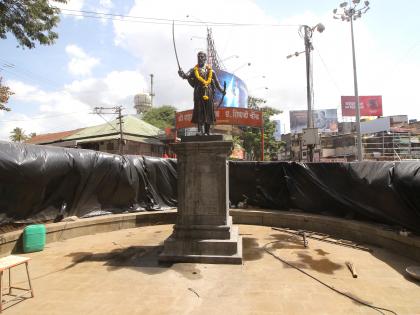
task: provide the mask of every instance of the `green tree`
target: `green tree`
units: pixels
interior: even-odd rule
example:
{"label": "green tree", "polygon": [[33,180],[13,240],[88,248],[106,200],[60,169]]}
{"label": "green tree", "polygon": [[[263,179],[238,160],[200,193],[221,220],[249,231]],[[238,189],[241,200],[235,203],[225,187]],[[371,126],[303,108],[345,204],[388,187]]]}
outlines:
{"label": "green tree", "polygon": [[266,99],[265,101],[264,99],[251,96],[249,96],[248,99],[248,108],[255,109],[259,109],[262,104],[266,103]]}
{"label": "green tree", "polygon": [[11,133],[11,134],[9,137],[11,141],[16,142],[22,142],[28,139],[28,137],[24,132],[22,128],[16,127],[15,127]]}
{"label": "green tree", "polygon": [[[59,16],[60,10],[51,4],[49,0],[2,0],[0,3],[0,38],[7,39],[7,33],[12,33],[17,40],[20,47],[31,49],[35,47],[35,43],[38,42],[42,45],[52,45],[59,35],[51,30],[58,24],[60,20]],[[59,3],[66,3],[68,0],[52,0]]]}
{"label": "green tree", "polygon": [[154,107],[152,108],[144,114],[142,119],[146,122],[152,125],[161,129],[169,128],[173,128],[175,125],[175,118],[176,108],[172,106],[168,105],[164,105],[160,107]]}
{"label": "green tree", "polygon": [[[36,41],[42,45],[52,45],[59,35],[51,30],[58,24],[60,10],[52,5],[49,0],[0,0],[0,39],[6,39],[8,33],[12,33],[18,42],[18,47],[34,49]],[[1,83],[1,76],[0,79],[0,110],[11,111],[5,104],[8,102],[10,96],[14,94],[9,88]],[[51,0],[60,3],[67,3],[67,0]]]}
{"label": "green tree", "polygon": [[[260,108],[260,105],[265,103],[266,101],[263,99],[253,97],[249,97],[248,101],[248,105],[250,108],[257,109],[261,110],[263,112],[264,128],[264,159],[269,161],[271,154],[277,154],[279,150],[283,143],[276,141],[274,137],[275,129],[275,122],[270,121],[270,117],[276,114],[282,113],[280,111],[270,107],[264,107]],[[242,145],[245,151],[252,160],[256,160],[260,159],[261,153],[261,133],[260,129],[256,128],[248,127],[241,128],[243,132],[240,138],[242,142]]]}
{"label": "green tree", "polygon": [[2,84],[2,79],[0,76],[0,110],[9,111],[10,111],[10,108],[6,107],[6,105],[8,101],[10,96],[14,94],[10,89],[10,88]]}

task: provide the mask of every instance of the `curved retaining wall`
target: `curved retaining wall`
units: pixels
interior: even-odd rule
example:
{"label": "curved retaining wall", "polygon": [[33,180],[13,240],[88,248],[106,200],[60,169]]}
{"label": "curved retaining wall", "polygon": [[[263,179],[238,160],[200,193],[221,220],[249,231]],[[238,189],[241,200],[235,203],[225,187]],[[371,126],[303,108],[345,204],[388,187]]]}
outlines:
{"label": "curved retaining wall", "polygon": [[[401,255],[420,261],[420,237],[414,236],[402,236],[391,230],[387,226],[325,216],[288,211],[255,210],[231,209],[230,213],[234,224],[241,224],[258,225],[274,227],[286,227],[294,229],[301,229],[328,234],[334,237],[353,241],[358,243],[375,245],[384,248]],[[80,236],[151,225],[166,224],[173,224],[176,219],[176,210],[164,210],[166,211],[145,212],[104,216],[67,222],[52,223],[46,225],[47,233],[47,243],[60,241]],[[6,233],[0,236],[0,256],[8,255],[13,252],[21,252],[21,239],[23,230]]]}

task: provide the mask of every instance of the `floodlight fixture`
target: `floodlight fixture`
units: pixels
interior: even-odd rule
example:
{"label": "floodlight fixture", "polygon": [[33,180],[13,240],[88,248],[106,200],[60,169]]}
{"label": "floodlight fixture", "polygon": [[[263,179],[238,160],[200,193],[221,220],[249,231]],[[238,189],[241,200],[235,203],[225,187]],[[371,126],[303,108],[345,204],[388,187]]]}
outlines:
{"label": "floodlight fixture", "polygon": [[318,23],[316,26],[316,30],[320,33],[321,33],[325,30],[325,26],[321,23]]}

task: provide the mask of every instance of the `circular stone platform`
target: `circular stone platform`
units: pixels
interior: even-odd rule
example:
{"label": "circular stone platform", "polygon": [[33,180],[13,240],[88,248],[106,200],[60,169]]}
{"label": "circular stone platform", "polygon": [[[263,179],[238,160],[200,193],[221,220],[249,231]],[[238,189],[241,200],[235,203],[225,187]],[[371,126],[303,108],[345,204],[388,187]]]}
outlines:
{"label": "circular stone platform", "polygon": [[[239,225],[244,245],[244,265],[218,265],[186,263],[159,265],[158,258],[163,242],[172,232],[172,224],[127,229],[79,237],[47,244],[45,251],[23,255],[31,257],[30,270],[36,297],[8,307],[4,313],[9,315],[14,314],[158,314],[335,314],[375,314],[376,312],[332,291],[304,274],[290,267],[264,251],[263,246],[270,242],[276,242],[266,246],[274,255],[301,268],[309,274],[346,293],[367,303],[393,310],[399,314],[420,314],[420,284],[405,276],[405,267],[417,263],[407,258],[401,257],[379,248],[373,248],[373,253],[309,239],[309,248],[304,248],[301,238],[261,226]],[[357,269],[358,278],[353,278],[344,262],[351,261]],[[14,277],[16,281],[23,281],[24,271],[17,268]]]}

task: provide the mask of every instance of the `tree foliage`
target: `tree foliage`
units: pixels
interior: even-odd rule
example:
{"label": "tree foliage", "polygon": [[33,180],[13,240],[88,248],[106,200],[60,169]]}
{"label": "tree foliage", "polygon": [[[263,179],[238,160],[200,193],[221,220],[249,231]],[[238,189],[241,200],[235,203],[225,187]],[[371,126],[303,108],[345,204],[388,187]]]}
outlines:
{"label": "tree foliage", "polygon": [[23,129],[19,127],[15,127],[11,133],[10,134],[9,139],[14,142],[22,142],[28,139],[28,136],[24,133]]}
{"label": "tree foliage", "polygon": [[[250,96],[248,99],[248,107],[254,109],[260,110],[263,112],[264,128],[264,156],[265,160],[269,160],[272,154],[277,154],[279,150],[282,145],[282,143],[275,140],[274,136],[275,130],[275,122],[270,121],[270,117],[276,114],[282,113],[280,111],[270,107],[259,107],[263,104],[267,102],[263,99]],[[247,154],[252,160],[256,160],[260,158],[261,154],[261,133],[260,129],[249,127],[242,127],[242,135],[239,137],[242,142],[242,146]]]}
{"label": "tree foliage", "polygon": [[10,111],[10,108],[6,107],[6,103],[8,102],[10,96],[14,94],[10,89],[8,86],[4,86],[2,83],[2,79],[0,76],[0,110],[9,111]]}
{"label": "tree foliage", "polygon": [[[27,48],[34,48],[37,41],[42,45],[52,45],[59,35],[51,30],[58,24],[60,10],[52,5],[49,0],[0,0],[0,38],[6,39],[8,32],[12,33],[17,40],[20,47]],[[59,3],[66,3],[68,0],[52,0]]]}
{"label": "tree foliage", "polygon": [[175,118],[176,108],[172,106],[168,105],[164,105],[160,107],[154,107],[152,108],[144,114],[142,119],[146,122],[152,125],[161,129],[169,128],[173,128],[175,125]]}
{"label": "tree foliage", "polygon": [[252,96],[249,96],[248,99],[248,108],[253,109],[259,109],[262,104],[266,103],[266,100]]}

